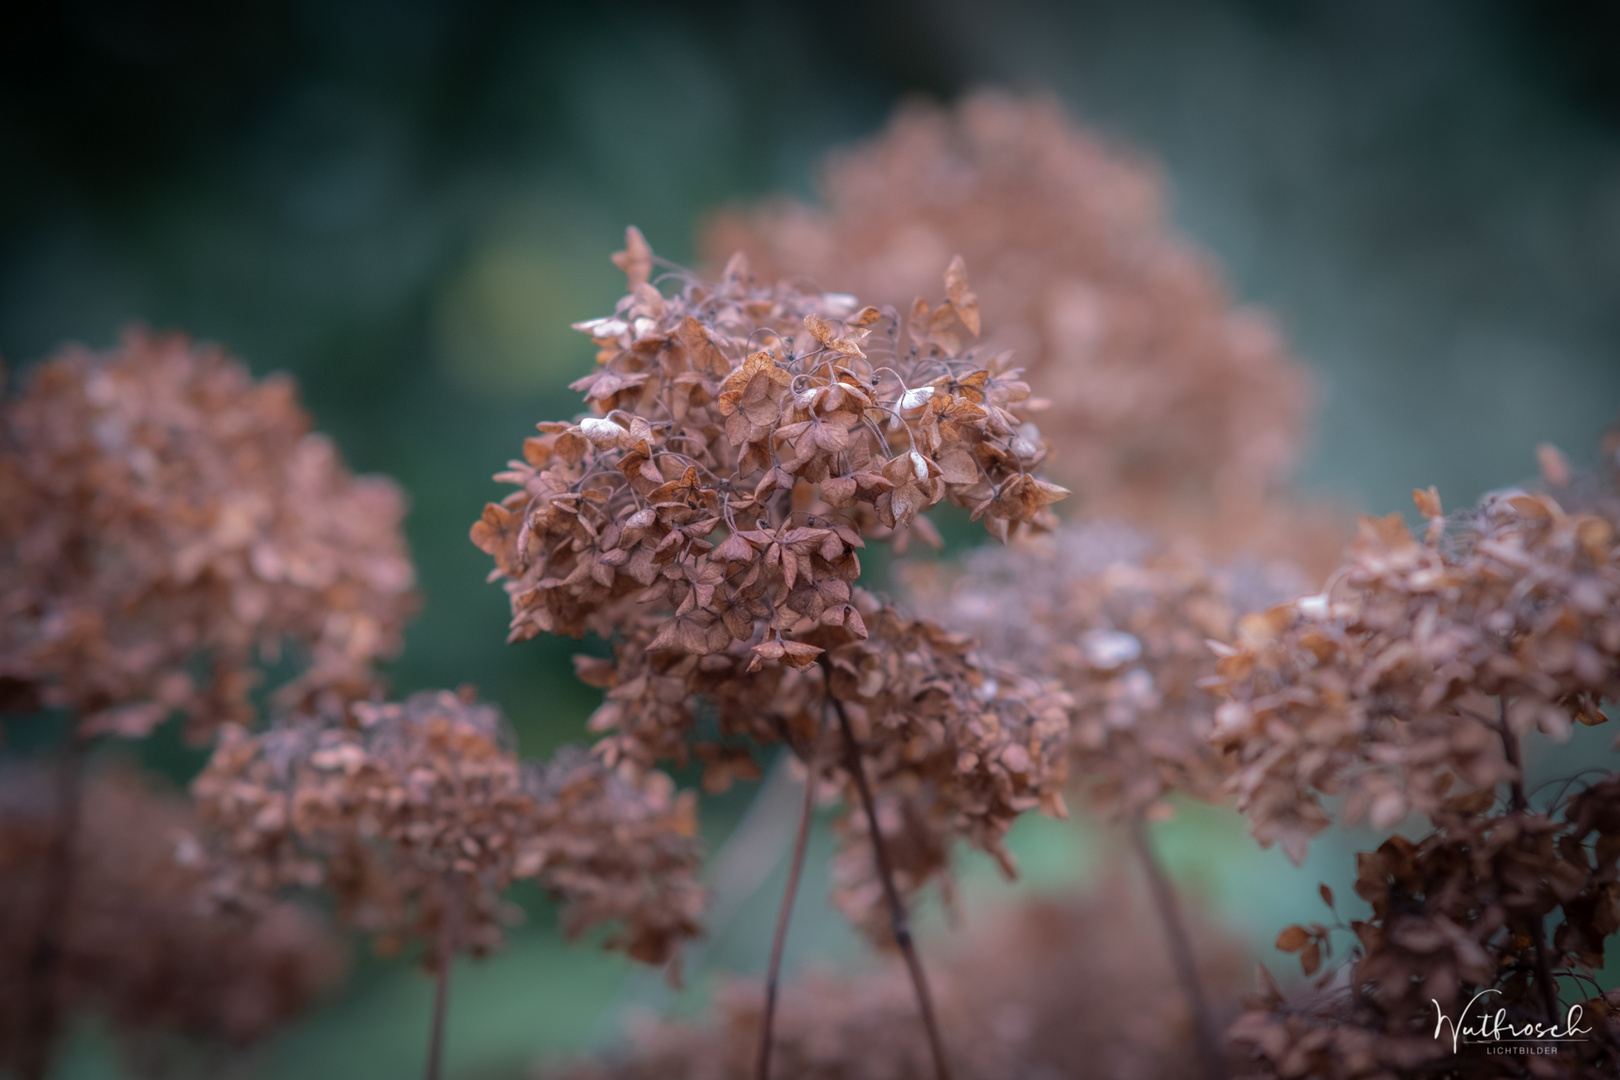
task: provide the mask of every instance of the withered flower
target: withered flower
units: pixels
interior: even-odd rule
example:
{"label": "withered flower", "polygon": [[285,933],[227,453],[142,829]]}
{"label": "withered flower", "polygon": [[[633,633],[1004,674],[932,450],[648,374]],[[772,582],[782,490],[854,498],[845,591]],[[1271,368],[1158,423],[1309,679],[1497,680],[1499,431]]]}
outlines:
{"label": "withered flower", "polygon": [[[757,284],[738,259],[715,285],[672,274],[677,291],[667,298],[649,283],[653,255],[632,229],[618,261],[633,288],[612,317],[579,324],[599,343],[599,370],[575,385],[602,416],[546,425],[502,479],[520,487],[473,527],[473,541],[494,556],[513,603],[513,637],[594,630],[615,640],[613,660],[581,659],[580,675],[609,692],[590,724],[608,764],[685,760],[699,714],[715,713],[720,737],[745,736],[755,745],[785,740],[807,757],[828,719],[828,690],[844,704],[877,790],[908,800],[940,839],[962,834],[995,853],[1014,816],[1036,806],[1060,813],[1065,720],[1055,688],[997,670],[972,654],[969,641],[898,613],[856,586],[865,538],[932,534],[920,512],[944,499],[973,510],[999,537],[1056,523],[1048,505],[1065,493],[1031,473],[1045,457],[1044,440],[1011,410],[1029,394],[1001,355],[982,363],[961,349],[960,330],[977,330],[977,305],[959,261],[946,268],[947,300],[935,310],[919,299],[907,320],[838,296]],[[724,784],[740,759],[736,746],[706,739],[699,746],[713,785]],[[836,774],[841,763],[829,753],[822,768]]]}
{"label": "withered flower", "polygon": [[1324,592],[1241,620],[1238,643],[1223,657],[1210,688],[1227,699],[1218,711],[1214,741],[1231,758],[1234,790],[1261,843],[1281,842],[1291,859],[1302,860],[1310,837],[1328,824],[1322,796],[1343,795],[1343,820],[1388,828],[1414,810],[1432,814],[1454,790],[1484,790],[1520,777],[1518,737],[1537,729],[1558,740],[1569,736],[1572,723],[1603,723],[1602,701],[1620,698],[1620,553],[1615,522],[1595,513],[1567,513],[1551,495],[1504,491],[1454,521],[1443,517],[1437,493],[1416,492],[1417,507],[1430,520],[1424,538],[1415,537],[1398,516],[1364,520],[1348,561]]}
{"label": "withered flower", "polygon": [[[78,801],[67,891],[59,913],[41,910],[51,899],[52,872],[47,865],[56,848],[61,808],[50,770],[15,763],[0,772],[0,1067],[22,1067],[18,1059],[38,1033],[27,1029],[39,1011],[31,996],[45,992],[56,999],[53,1010],[102,1017],[135,1054],[160,1033],[230,1048],[260,1039],[296,1016],[336,984],[345,966],[341,946],[312,918],[290,903],[275,903],[253,913],[216,911],[208,906],[208,879],[185,839],[198,825],[185,800],[158,792],[131,767],[100,768],[86,778]],[[44,980],[29,975],[46,920],[57,925],[53,964]]]}
{"label": "withered flower", "polygon": [[599,370],[573,384],[596,414],[574,422],[545,423],[499,480],[519,489],[487,508],[472,532],[474,543],[491,555],[512,599],[512,637],[613,631],[635,610],[669,616],[652,648],[703,656],[746,641],[766,659],[807,667],[816,653],[788,646],[819,625],[843,626],[866,537],[933,533],[919,513],[944,499],[968,508],[1002,539],[1020,525],[1045,528],[1056,520],[1047,507],[1067,493],[1032,473],[1045,457],[1045,442],[1014,410],[1030,393],[1004,355],[982,360],[962,350],[954,326],[976,324],[976,307],[962,290],[935,310],[919,299],[906,320],[848,297],[756,284],[739,258],[715,284],[674,275],[675,295],[665,297],[648,280],[651,252],[633,229],[622,257],[632,289],[610,316],[577,324],[597,342]]}
{"label": "withered flower", "polygon": [[1168,548],[1148,535],[1122,525],[1070,526],[1005,548],[982,548],[970,554],[956,571],[942,574],[935,566],[908,568],[911,591],[922,610],[936,620],[973,637],[990,653],[1057,680],[1072,700],[1071,768],[1094,806],[1107,813],[1144,814],[1173,792],[1217,800],[1228,770],[1209,742],[1216,702],[1199,684],[1213,672],[1216,657],[1209,644],[1234,642],[1238,618],[1302,591],[1303,577],[1290,566],[1247,560],[1220,567],[1190,550]]}
{"label": "withered flower", "polygon": [[901,306],[930,288],[943,261],[960,252],[976,276],[976,304],[998,345],[1013,348],[1048,404],[1041,426],[1053,444],[1052,475],[1075,489],[1087,514],[1123,518],[1170,534],[1195,535],[1223,553],[1243,549],[1325,570],[1337,556],[1342,527],[1334,513],[1284,497],[1306,419],[1309,379],[1263,314],[1232,307],[1211,264],[1168,226],[1158,171],[1075,127],[1055,100],[981,92],[948,110],[920,104],[905,105],[880,136],[828,159],[819,207],[778,200],[716,219],[702,240],[712,260],[743,250],[760,276],[801,275],[876,303]]}
{"label": "withered flower", "polygon": [[170,714],[185,714],[192,736],[205,739],[219,723],[250,719],[249,692],[260,677],[259,666],[291,647],[299,673],[278,695],[284,705],[336,714],[345,700],[366,695],[375,683],[374,664],[399,650],[404,620],[414,606],[413,571],[400,530],[405,500],[391,480],[350,475],[330,440],[312,431],[289,378],[256,379],[219,349],[134,329],[108,354],[70,348],[32,370],[0,411],[0,687],[0,708],[64,707],[78,714],[82,734],[145,735]]}
{"label": "withered flower", "polygon": [[645,962],[664,962],[684,938],[694,935],[702,897],[695,880],[698,855],[691,797],[675,797],[668,778],[650,773],[631,783],[580,751],[564,752],[543,769],[526,768],[517,761],[504,720],[495,708],[449,692],[421,692],[399,704],[356,704],[353,724],[340,727],[286,721],[258,735],[228,726],[207,768],[192,785],[202,813],[225,845],[216,892],[223,901],[248,904],[289,890],[320,888],[334,895],[343,921],[374,934],[385,952],[409,941],[437,941],[442,952],[484,953],[498,946],[511,915],[501,896],[513,879],[534,878],[564,901],[564,926],[572,934],[606,921],[621,924],[612,943]]}
{"label": "withered flower", "polygon": [[[1584,1080],[1613,1076],[1620,1065],[1620,990],[1603,991],[1592,976],[1604,966],[1606,942],[1620,927],[1620,774],[1611,773],[1546,813],[1492,812],[1493,791],[1449,797],[1434,809],[1434,831],[1417,842],[1396,835],[1358,858],[1356,894],[1372,906],[1370,918],[1341,926],[1353,939],[1347,963],[1321,977],[1314,990],[1289,1001],[1267,977],[1266,990],[1230,1031],[1231,1040],[1251,1059],[1251,1077],[1335,1080],[1420,1077],[1562,1077]],[[1503,1024],[1557,1032],[1556,1052],[1517,1057],[1499,1052],[1509,1032],[1453,1040],[1443,1017],[1475,1028],[1500,1010]],[[1315,974],[1333,932],[1315,924],[1285,928],[1277,947],[1299,954],[1306,974]],[[1554,988],[1559,977],[1575,990],[1576,1006],[1565,1012]],[[1561,920],[1549,943],[1541,927],[1548,915]]]}

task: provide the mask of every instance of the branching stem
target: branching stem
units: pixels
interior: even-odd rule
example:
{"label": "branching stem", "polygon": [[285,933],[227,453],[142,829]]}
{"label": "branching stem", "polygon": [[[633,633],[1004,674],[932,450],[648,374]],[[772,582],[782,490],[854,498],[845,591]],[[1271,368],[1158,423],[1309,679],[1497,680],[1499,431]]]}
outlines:
{"label": "branching stem", "polygon": [[76,840],[82,811],[83,776],[89,743],[70,730],[58,765],[53,814],[56,826],[44,870],[37,927],[28,960],[27,982],[31,989],[24,1006],[31,1013],[23,1028],[24,1036],[18,1059],[18,1075],[25,1080],[45,1080],[60,1027],[63,1002],[62,968],[68,940],[73,902]]}
{"label": "branching stem", "polygon": [[807,771],[799,821],[797,827],[787,881],[775,929],[766,980],[766,993],[757,1070],[758,1080],[769,1080],[774,1033],[774,1019],[777,1003],[781,970],[787,933],[797,892],[800,885],[814,811],[822,738],[819,730],[810,747],[806,762]]}
{"label": "branching stem", "polygon": [[[1557,1024],[1560,1019],[1556,986],[1549,961],[1544,919],[1538,915],[1531,920],[1530,928],[1536,979],[1543,1009],[1550,1024]],[[1499,707],[1498,726],[1504,749],[1504,757],[1515,773],[1510,783],[1510,806],[1513,813],[1522,819],[1530,812],[1524,781],[1524,773],[1519,740],[1508,721],[1506,696],[1498,697]]]}
{"label": "branching stem", "polygon": [[1143,867],[1157,912],[1164,930],[1173,967],[1193,1017],[1199,1053],[1206,1080],[1226,1080],[1226,1070],[1217,1029],[1198,973],[1194,954],[1173,886],[1161,864],[1140,813],[1128,816],[1128,831],[1136,854]]}
{"label": "branching stem", "polygon": [[425,1080],[439,1080],[442,1073],[444,1034],[450,990],[451,969],[454,957],[455,916],[454,902],[451,891],[446,887],[441,911],[437,947],[434,1000],[429,1044],[425,1072]]}
{"label": "branching stem", "polygon": [[937,1080],[950,1080],[950,1073],[926,977],[912,937],[907,914],[898,892],[872,793],[866,778],[860,745],[856,739],[843,702],[832,692],[832,668],[824,653],[821,660],[826,682],[826,695],[837,715],[844,748],[844,765],[856,785],[867,821],[877,869],[890,913],[891,924],[897,945],[906,963],[928,1039]]}

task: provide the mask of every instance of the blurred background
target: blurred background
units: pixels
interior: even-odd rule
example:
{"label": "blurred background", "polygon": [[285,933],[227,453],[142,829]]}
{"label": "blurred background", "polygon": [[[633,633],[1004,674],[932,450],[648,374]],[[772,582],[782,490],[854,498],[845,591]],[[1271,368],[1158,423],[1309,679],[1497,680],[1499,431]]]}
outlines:
{"label": "blurred background", "polygon": [[[245,0],[231,5],[84,0],[9,6],[0,17],[0,356],[15,371],[69,340],[106,348],[132,319],[225,343],[257,372],[294,372],[308,406],[358,469],[394,474],[412,495],[409,531],[427,604],[392,675],[398,691],[471,682],[506,708],[529,755],[577,738],[596,694],[572,680],[569,641],[503,646],[507,602],[465,532],[497,487],[489,479],[539,421],[578,411],[566,384],[590,369],[592,345],[568,323],[609,312],[624,280],[607,260],[634,222],[663,256],[688,262],[706,214],[780,190],[813,198],[818,161],[830,148],[874,133],[907,95],[947,101],[978,85],[1055,91],[1084,123],[1163,164],[1176,225],[1220,262],[1235,298],[1269,308],[1319,380],[1314,442],[1298,469],[1303,486],[1375,512],[1408,509],[1410,488],[1436,483],[1452,507],[1535,473],[1534,445],[1550,440],[1583,463],[1620,408],[1620,6],[1603,0],[1174,0],[1094,2],[541,5],[489,0]],[[537,1055],[611,1043],[628,1011],[697,1007],[714,970],[761,968],[782,870],[759,865],[757,890],[716,933],[680,998],[587,947],[558,942],[541,899],[524,896],[533,923],[500,958],[458,970],[449,1055],[457,1076],[505,1075]],[[410,967],[361,961],[346,996],[261,1053],[259,1076],[394,1077],[419,1062],[431,987]],[[1302,870],[1252,846],[1234,816],[1189,812],[1166,835],[1170,862],[1274,964],[1268,942],[1282,923],[1312,911],[1315,881],[1348,882],[1344,853],[1322,844]],[[1035,822],[1014,837],[1033,890],[1085,877],[1108,850],[1086,831]],[[838,961],[856,952],[809,881],[791,964]],[[100,1035],[86,1029],[63,1064],[65,1076],[117,1075]],[[751,788],[705,803],[706,829],[720,845],[748,805]],[[142,751],[180,782],[197,762],[172,737]]]}

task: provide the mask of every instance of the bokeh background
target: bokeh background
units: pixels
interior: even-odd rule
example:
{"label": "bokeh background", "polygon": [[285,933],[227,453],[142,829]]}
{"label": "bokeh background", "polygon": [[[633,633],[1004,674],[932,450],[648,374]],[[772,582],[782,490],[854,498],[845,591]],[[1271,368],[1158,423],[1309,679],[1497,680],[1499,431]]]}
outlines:
{"label": "bokeh background", "polygon": [[[357,468],[394,474],[412,494],[409,529],[427,605],[391,675],[398,690],[472,682],[508,710],[527,754],[576,738],[595,694],[571,679],[568,641],[502,645],[507,604],[466,537],[499,468],[536,421],[577,411],[566,384],[590,368],[591,345],[567,324],[608,311],[623,282],[606,258],[634,222],[664,256],[689,261],[705,214],[780,190],[813,197],[817,162],[830,147],[874,133],[907,94],[948,100],[980,84],[1056,92],[1085,123],[1163,163],[1176,224],[1220,261],[1236,298],[1269,307],[1319,379],[1314,442],[1298,469],[1303,486],[1377,512],[1407,508],[1410,488],[1436,483],[1451,506],[1534,473],[1533,446],[1551,440],[1583,462],[1620,408],[1620,6],[1606,0],[1205,0],[667,4],[524,4],[502,0],[241,0],[233,5],[80,0],[7,6],[0,16],[0,355],[15,370],[69,340],[106,347],[132,319],[226,343],[258,372],[293,371],[310,408]],[[502,958],[461,968],[449,1035],[453,1074],[511,1076],[536,1055],[609,1044],[634,1009],[696,1009],[716,972],[760,968],[782,869],[755,855],[733,858],[736,900],[680,996],[550,932],[544,900],[522,896],[532,922]],[[259,1076],[393,1077],[418,1067],[430,988],[409,966],[360,960],[346,995],[259,1055]],[[1234,817],[1190,811],[1165,832],[1169,858],[1188,887],[1217,906],[1265,958],[1278,926],[1311,911],[1316,880],[1347,883],[1346,846],[1321,845],[1301,871],[1248,843]],[[1111,849],[1088,830],[1033,823],[1015,837],[1031,889],[1090,876]],[[845,962],[855,951],[810,880],[793,939],[792,965]],[[116,1076],[105,1042],[89,1028],[75,1039],[63,1075]],[[743,789],[706,805],[706,830],[720,848],[754,793]],[[196,763],[172,737],[142,751],[179,782]],[[969,899],[994,891],[983,868],[969,867]]]}

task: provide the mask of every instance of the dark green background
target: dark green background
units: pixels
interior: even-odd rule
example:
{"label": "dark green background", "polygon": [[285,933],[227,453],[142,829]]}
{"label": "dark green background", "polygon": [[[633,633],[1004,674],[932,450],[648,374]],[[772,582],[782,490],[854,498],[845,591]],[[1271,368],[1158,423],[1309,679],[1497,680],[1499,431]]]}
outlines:
{"label": "dark green background", "polygon": [[[310,408],[358,468],[393,473],[413,496],[409,529],[427,605],[393,674],[400,690],[473,682],[508,709],[530,754],[575,737],[593,697],[567,675],[572,642],[504,647],[505,603],[465,532],[532,423],[576,411],[565,384],[589,367],[590,345],[566,324],[608,311],[622,280],[606,260],[631,221],[668,257],[690,259],[695,225],[710,208],[780,189],[811,195],[815,162],[829,146],[874,132],[905,93],[946,99],[980,83],[1058,91],[1084,119],[1165,163],[1177,223],[1221,260],[1237,297],[1272,308],[1322,383],[1316,440],[1300,467],[1304,483],[1381,512],[1405,508],[1410,488],[1437,482],[1451,506],[1533,473],[1533,445],[1551,439],[1581,461],[1620,408],[1620,5],[1600,1],[1395,0],[1078,3],[524,5],[483,0],[10,4],[0,16],[0,357],[24,366],[68,339],[104,347],[132,319],[224,342],[258,370],[296,372]],[[620,969],[556,945],[538,916],[507,958],[467,976],[452,1030],[454,1061],[482,1069],[583,1040]],[[426,993],[409,971],[367,967],[347,999],[270,1055],[275,1075],[391,1075],[417,1054]],[[1279,860],[1253,854],[1228,820],[1191,817],[1186,868],[1262,942],[1287,904],[1255,905],[1232,873],[1284,874]],[[1089,865],[1059,833],[1028,838],[1038,881],[1070,878]],[[807,917],[802,953],[844,950],[824,913]],[[716,958],[747,969],[760,950],[719,943]],[[69,1069],[88,1076],[105,1066],[89,1038]],[[709,813],[720,834],[742,803],[735,797]]]}

